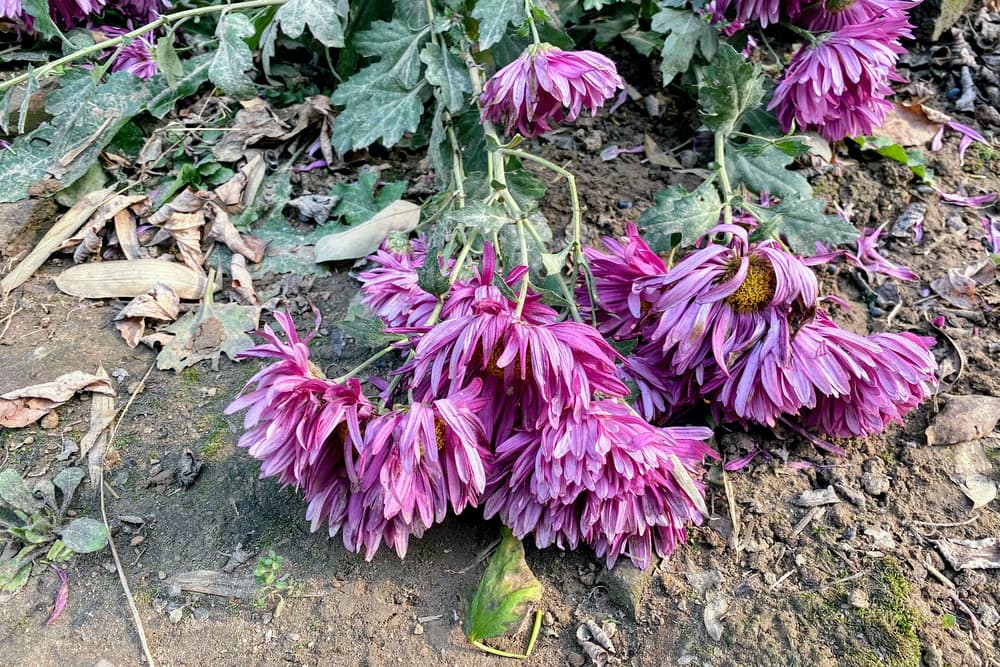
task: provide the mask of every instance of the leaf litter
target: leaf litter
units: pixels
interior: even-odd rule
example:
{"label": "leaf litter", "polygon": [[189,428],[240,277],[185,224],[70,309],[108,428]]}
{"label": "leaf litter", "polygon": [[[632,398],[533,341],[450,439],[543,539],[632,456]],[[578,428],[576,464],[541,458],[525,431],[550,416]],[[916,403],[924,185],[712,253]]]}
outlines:
{"label": "leaf litter", "polygon": [[85,391],[113,396],[115,391],[107,375],[101,376],[78,371],[74,371],[60,376],[53,381],[26,387],[8,392],[0,396],[0,426],[11,428],[20,428],[31,424],[40,419],[54,409],[68,401],[77,393]]}

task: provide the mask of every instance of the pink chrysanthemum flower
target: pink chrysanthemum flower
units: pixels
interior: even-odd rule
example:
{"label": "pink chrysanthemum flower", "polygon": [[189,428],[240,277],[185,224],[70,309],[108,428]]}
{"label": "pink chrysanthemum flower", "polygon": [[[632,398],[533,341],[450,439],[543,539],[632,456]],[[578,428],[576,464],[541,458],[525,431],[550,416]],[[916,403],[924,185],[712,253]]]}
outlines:
{"label": "pink chrysanthemum flower", "polygon": [[168,9],[173,7],[172,3],[165,0],[104,0],[108,9],[113,9],[126,18],[137,23],[148,23],[154,20]]}
{"label": "pink chrysanthemum flower", "polygon": [[415,387],[429,379],[429,389],[435,396],[461,389],[477,379],[498,381],[498,396],[517,395],[524,418],[533,421],[557,420],[564,410],[585,409],[596,391],[608,396],[626,396],[629,392],[617,377],[614,362],[619,357],[594,328],[576,322],[534,323],[516,314],[516,304],[492,287],[478,289],[481,294],[468,315],[449,318],[439,323],[421,337],[416,346],[413,361],[402,369],[406,372],[412,369]]}
{"label": "pink chrysanthemum flower", "polygon": [[682,375],[693,371],[698,382],[704,382],[706,372],[717,366],[725,373],[731,360],[768,332],[781,337],[782,349],[787,349],[789,321],[807,316],[815,306],[817,295],[817,282],[814,274],[800,259],[784,250],[777,241],[769,240],[751,244],[744,228],[732,225],[720,225],[711,233],[724,231],[733,235],[729,245],[711,244],[690,253],[662,277],[648,279],[662,294],[652,309],[656,324],[647,326],[643,333],[649,341],[659,344],[670,360],[672,373]]}
{"label": "pink chrysanthemum flower", "polygon": [[[935,374],[937,364],[929,350],[934,340],[907,333],[880,333],[865,337],[839,335],[840,351],[828,343],[830,328],[836,326],[827,320],[818,318],[821,334],[809,341],[815,357],[827,356],[839,362],[847,375],[848,391],[835,393],[823,392],[817,398],[816,405],[805,410],[799,417],[803,426],[834,437],[861,437],[881,432],[891,423],[902,423],[903,417],[932,393],[937,385]],[[866,355],[870,345],[875,353]],[[799,342],[798,347],[806,347],[805,342]]]}
{"label": "pink chrysanthemum flower", "polygon": [[366,306],[390,328],[423,326],[428,320],[438,303],[438,298],[420,287],[417,271],[424,263],[427,251],[426,242],[422,239],[414,239],[409,252],[398,252],[388,249],[386,244],[367,258],[379,266],[357,276],[362,283],[362,303]]}
{"label": "pink chrysanthemum flower", "polygon": [[782,415],[797,416],[802,425],[833,437],[861,436],[879,432],[892,422],[897,422],[930,393],[934,385],[935,362],[927,347],[931,341],[907,333],[861,336],[840,328],[823,311],[818,311],[815,318],[796,331],[791,340],[791,352],[787,356],[780,354],[778,342],[771,337],[761,342],[734,364],[730,376],[718,378],[714,399],[726,419],[753,422],[773,426]]}
{"label": "pink chrysanthemum flower", "polygon": [[883,16],[890,16],[897,19],[906,15],[917,3],[903,0],[823,0],[803,5],[799,14],[793,18],[799,23],[813,32],[835,31],[850,25],[864,25]]}
{"label": "pink chrysanthemum flower", "polygon": [[851,25],[819,37],[814,44],[805,46],[794,56],[775,92],[768,108],[774,110],[783,128],[788,131],[795,121],[800,129],[817,131],[826,139],[836,141],[848,136],[866,135],[882,124],[891,107],[887,97],[893,93],[888,81],[896,79],[895,65],[898,55],[904,51],[898,39],[911,36],[911,26],[903,16],[885,15],[861,25]]}
{"label": "pink chrysanthemum flower", "polygon": [[664,353],[660,345],[653,343],[642,343],[628,354],[619,368],[619,377],[628,385],[634,385],[634,407],[643,418],[652,423],[657,423],[662,419],[669,419],[681,412],[698,404],[701,400],[701,390],[692,373],[677,374],[664,370],[670,368],[670,360]]}
{"label": "pink chrysanthemum flower", "polygon": [[106,0],[50,0],[49,7],[49,12],[52,19],[63,28],[75,27],[79,21],[85,17],[97,14],[106,5]]}
{"label": "pink chrysanthemum flower", "polygon": [[300,340],[290,314],[277,312],[275,316],[286,335],[288,343],[283,342],[268,325],[258,334],[267,342],[241,353],[242,358],[276,359],[274,363],[257,373],[249,380],[239,396],[224,410],[227,415],[248,408],[244,421],[244,432],[239,441],[239,446],[247,448],[250,454],[261,461],[261,477],[276,476],[282,484],[301,485],[310,466],[314,465],[324,449],[343,447],[347,443],[360,444],[362,436],[362,422],[371,416],[372,408],[355,378],[339,384],[325,378],[321,370],[310,361],[308,343],[312,335]]}
{"label": "pink chrysanthemum flower", "polygon": [[704,456],[716,456],[703,442],[712,435],[708,428],[657,428],[650,425],[619,400],[597,400],[577,418],[567,413],[556,425],[546,425],[540,430],[520,430],[497,447],[498,463],[485,506],[486,517],[497,515],[521,539],[533,533],[540,549],[554,544],[562,548],[575,548],[581,541],[592,546],[610,567],[624,554],[638,567],[647,568],[653,552],[666,556],[684,539],[686,522],[701,523],[704,490],[698,480]]}
{"label": "pink chrysanthemum flower", "polygon": [[620,89],[624,88],[624,83],[612,61],[599,53],[588,51],[567,52],[548,44],[531,45],[514,61],[500,70],[488,80],[480,97],[483,119],[502,125],[508,135],[518,132],[525,137],[534,137],[552,130],[552,123],[573,122],[585,107],[593,114]]}
{"label": "pink chrysanthemum flower", "polygon": [[[111,68],[112,72],[126,71],[146,81],[159,72],[158,66],[153,55],[155,48],[155,37],[153,33],[146,33],[127,42],[115,55]],[[125,34],[128,30],[111,26],[103,26],[95,29],[110,38]]]}
{"label": "pink chrysanthemum flower", "polygon": [[[595,310],[598,329],[602,334],[616,338],[631,337],[637,333],[640,322],[652,303],[658,299],[658,292],[644,288],[648,283],[642,281],[643,278],[662,276],[667,272],[665,264],[656,253],[652,251],[641,237],[635,224],[629,222],[624,239],[605,238],[603,242],[608,250],[608,254],[589,248],[584,250],[594,281],[597,308],[584,307],[583,312],[587,317]],[[589,304],[590,296],[584,283],[577,287],[577,299],[584,304]]]}

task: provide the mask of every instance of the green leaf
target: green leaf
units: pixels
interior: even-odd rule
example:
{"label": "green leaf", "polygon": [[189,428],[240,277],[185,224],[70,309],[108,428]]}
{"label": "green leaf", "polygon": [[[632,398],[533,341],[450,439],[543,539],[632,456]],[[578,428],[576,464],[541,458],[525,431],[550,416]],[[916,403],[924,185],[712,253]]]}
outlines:
{"label": "green leaf", "polygon": [[361,304],[356,303],[349,306],[345,318],[335,325],[347,336],[353,338],[356,344],[367,349],[381,349],[402,339],[402,336],[384,333],[384,324],[380,319],[376,318]]}
{"label": "green leaf", "polygon": [[[162,119],[172,110],[177,101],[194,94],[202,84],[208,80],[209,70],[213,61],[213,53],[207,53],[182,61],[182,72],[173,86],[167,86],[156,92],[146,103],[146,110],[157,119]],[[166,83],[166,77],[162,80]]]}
{"label": "green leaf", "polygon": [[11,507],[27,514],[31,514],[41,508],[45,502],[34,497],[21,477],[16,471],[8,468],[0,473],[0,498]]}
{"label": "green leaf", "polygon": [[775,146],[769,145],[760,152],[745,150],[729,145],[726,152],[726,167],[731,183],[735,186],[741,182],[751,191],[755,193],[767,192],[782,198],[792,198],[809,199],[812,194],[812,189],[807,179],[802,175],[787,169],[794,159]]}
{"label": "green leaf", "polygon": [[0,592],[11,593],[15,593],[21,589],[27,582],[33,566],[33,561],[22,557],[24,550],[22,552],[8,559],[0,559]]}
{"label": "green leaf", "polygon": [[[546,272],[542,257],[549,251],[544,245],[552,240],[552,231],[545,218],[540,213],[536,212],[528,217],[543,243],[539,244],[531,234],[526,231],[526,245],[528,253],[528,259],[532,283],[538,283],[545,277]],[[501,229],[498,235],[499,244],[497,248],[497,252],[502,260],[501,265],[505,267],[512,267],[524,264],[520,248],[520,241],[516,225],[508,224]]]}
{"label": "green leaf", "polygon": [[28,135],[18,137],[9,149],[0,152],[0,203],[20,200],[28,196],[30,187],[48,177],[57,179],[63,188],[69,186],[85,173],[97,160],[100,154],[124,125],[141,110],[151,94],[148,86],[140,79],[127,72],[113,73],[104,83],[95,84],[89,72],[71,72],[62,77],[62,85],[51,92],[46,103],[46,111],[54,118]]}
{"label": "green leaf", "polygon": [[690,10],[664,7],[652,17],[651,28],[655,32],[667,35],[661,51],[662,59],[661,70],[665,87],[677,76],[687,70],[697,50],[707,60],[711,60],[715,55],[719,42],[718,33],[704,18],[695,14]]}
{"label": "green leaf", "polygon": [[390,77],[404,89],[413,88],[420,80],[421,62],[419,57],[420,51],[430,34],[430,24],[415,29],[399,20],[374,22],[368,30],[358,33],[354,43],[360,54],[369,57],[378,57],[380,61],[374,66],[379,68],[380,75]]}
{"label": "green leaf", "polygon": [[424,262],[417,270],[418,286],[426,292],[439,297],[449,292],[451,287],[447,276],[442,272],[439,260],[441,254],[439,246],[433,245],[428,248]]}
{"label": "green leaf", "polygon": [[[543,197],[546,191],[545,185],[529,171],[525,169],[510,168],[506,173],[507,188],[518,205],[525,211],[531,211],[538,208],[538,200]],[[467,195],[471,198],[487,198],[493,185],[488,181],[487,174],[480,172],[472,172],[467,174],[466,187]]]}
{"label": "green leaf", "polygon": [[274,20],[278,23],[285,34],[294,39],[299,38],[307,25],[314,37],[326,47],[341,48],[345,47],[344,36],[344,26],[348,16],[349,8],[347,0],[292,0],[280,7],[275,15]]}
{"label": "green leaf", "polygon": [[33,19],[33,30],[47,40],[56,37],[64,38],[62,33],[52,20],[50,14],[49,0],[22,0],[21,5],[25,13]]}
{"label": "green leaf", "polygon": [[61,471],[51,480],[55,487],[60,490],[63,496],[61,506],[55,509],[59,510],[61,515],[68,508],[71,501],[84,477],[84,472],[83,468],[77,467],[71,467]]}
{"label": "green leaf", "polygon": [[239,13],[230,13],[223,16],[218,25],[215,34],[220,42],[208,70],[208,78],[227,95],[241,99],[247,99],[255,96],[256,90],[253,82],[244,72],[253,68],[253,55],[245,40],[255,36],[255,29],[247,16]]}
{"label": "green leaf", "polygon": [[91,518],[82,517],[75,519],[61,530],[61,539],[65,546],[76,553],[89,553],[97,551],[105,547],[108,541],[108,532],[104,523]]}
{"label": "green leaf", "polygon": [[723,205],[712,180],[703,183],[690,193],[680,186],[672,186],[654,195],[654,206],[647,210],[640,216],[639,225],[645,230],[644,237],[651,248],[656,252],[664,252],[677,245],[688,245],[694,242],[719,222],[719,216]]}
{"label": "green leaf", "polygon": [[483,238],[490,239],[507,225],[511,225],[514,221],[502,206],[487,206],[481,200],[449,213],[444,218],[446,229],[456,230],[462,227],[476,230]]}
{"label": "green leaf", "polygon": [[179,80],[184,74],[184,66],[177,54],[174,45],[175,36],[172,32],[159,38],[156,43],[154,59],[160,72],[164,74],[170,88],[175,89]]}
{"label": "green leaf", "polygon": [[831,244],[840,244],[856,239],[859,233],[852,225],[839,216],[822,213],[826,203],[816,199],[788,198],[773,208],[766,208],[746,203],[746,208],[762,222],[763,231],[771,235],[785,237],[791,249],[798,254],[809,256],[816,253],[816,242]]}
{"label": "green leaf", "polygon": [[332,212],[334,216],[339,216],[346,225],[355,225],[370,219],[377,213],[393,202],[401,198],[406,188],[406,182],[396,182],[384,184],[376,193],[377,178],[374,172],[365,172],[360,175],[358,181],[352,184],[338,183],[331,190],[331,195],[341,198],[336,207]]}
{"label": "green leaf", "polygon": [[517,27],[526,21],[525,6],[524,0],[478,0],[472,12],[472,17],[479,21],[479,46],[481,50],[487,49],[500,40],[506,33],[508,24],[512,23]]}
{"label": "green leaf", "polygon": [[422,93],[424,88],[423,84],[417,84],[413,89],[406,89],[386,78],[380,66],[376,64],[362,70],[339,86],[331,97],[332,102],[346,107],[336,119],[332,140],[334,148],[341,153],[364,148],[378,141],[388,148],[400,141],[405,133],[416,131],[424,109]]}
{"label": "green leaf", "polygon": [[722,133],[727,136],[740,126],[742,118],[746,112],[759,106],[763,95],[763,79],[758,67],[746,61],[743,56],[728,44],[723,44],[710,64],[699,71],[699,81],[698,98],[704,125],[709,131]]}
{"label": "green leaf", "polygon": [[872,150],[909,168],[911,172],[924,182],[930,184],[933,180],[933,171],[927,167],[923,152],[918,149],[907,149],[884,136],[877,137],[859,137],[855,140],[863,150]]}
{"label": "green leaf", "polygon": [[425,77],[430,84],[438,89],[438,96],[450,112],[457,113],[463,110],[468,103],[468,97],[472,90],[471,81],[467,70],[459,58],[449,51],[445,45],[436,45],[428,42],[420,53],[420,58],[426,66]]}
{"label": "green leaf", "polygon": [[663,39],[655,33],[648,31],[640,30],[637,26],[633,26],[619,35],[624,40],[643,56],[648,57],[663,48]]}
{"label": "green leaf", "polygon": [[489,563],[471,602],[465,620],[464,627],[467,638],[473,642],[506,634],[515,630],[534,604],[542,600],[542,586],[525,563],[523,544],[504,526],[501,542]]}

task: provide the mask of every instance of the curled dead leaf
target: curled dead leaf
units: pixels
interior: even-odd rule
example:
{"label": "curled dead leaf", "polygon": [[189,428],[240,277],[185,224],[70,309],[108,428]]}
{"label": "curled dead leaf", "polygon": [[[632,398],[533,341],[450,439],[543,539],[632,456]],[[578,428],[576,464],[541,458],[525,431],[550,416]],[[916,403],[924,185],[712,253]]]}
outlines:
{"label": "curled dead leaf", "polygon": [[374,252],[391,232],[407,232],[413,230],[419,222],[420,214],[420,206],[404,200],[397,200],[382,210],[367,221],[343,231],[322,237],[315,245],[315,259],[317,263],[332,261],[341,261],[363,257]]}
{"label": "curled dead leaf", "polygon": [[208,283],[205,275],[179,263],[153,259],[113,261],[76,265],[65,270],[55,279],[56,285],[64,293],[83,298],[133,298],[154,289],[157,284],[168,286],[182,299],[198,299],[203,294]]}
{"label": "curled dead leaf", "polygon": [[115,392],[109,378],[78,371],[74,371],[60,376],[53,381],[30,386],[8,392],[0,396],[0,425],[9,428],[20,428],[35,422],[54,408],[66,402],[78,392],[86,391],[113,396]]}

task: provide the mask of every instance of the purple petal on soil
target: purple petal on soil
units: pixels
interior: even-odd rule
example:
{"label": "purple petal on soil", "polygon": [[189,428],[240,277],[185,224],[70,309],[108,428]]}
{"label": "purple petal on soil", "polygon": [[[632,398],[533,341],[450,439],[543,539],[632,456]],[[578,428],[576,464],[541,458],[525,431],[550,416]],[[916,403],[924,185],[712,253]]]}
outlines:
{"label": "purple petal on soil", "polygon": [[987,215],[986,217],[981,218],[981,222],[986,230],[990,247],[992,253],[1000,253],[1000,222]]}
{"label": "purple petal on soil", "polygon": [[622,154],[638,154],[644,152],[644,146],[637,146],[625,148],[621,148],[616,145],[610,145],[601,151],[600,154],[602,161],[610,161]]}
{"label": "purple petal on soil", "polygon": [[742,469],[751,463],[753,459],[760,455],[764,455],[766,459],[770,459],[770,453],[760,447],[743,456],[725,463],[723,467],[725,471],[730,472],[737,471]]}
{"label": "purple petal on soil", "polygon": [[980,195],[973,195],[967,196],[954,193],[948,193],[941,191],[937,191],[942,200],[956,205],[968,207],[980,207],[990,205],[996,201],[999,196],[995,193],[988,193]]}
{"label": "purple petal on soil", "polygon": [[57,574],[61,583],[54,602],[54,607],[45,625],[51,625],[56,621],[63,611],[67,603],[69,591],[68,586],[68,578],[66,572],[54,566],[50,566]]}
{"label": "purple petal on soil", "polygon": [[609,109],[609,115],[614,113],[624,104],[627,99],[627,89],[623,88],[617,97],[615,101]]}
{"label": "purple petal on soil", "polygon": [[951,129],[962,134],[958,151],[959,152],[960,164],[964,164],[964,156],[967,149],[975,142],[987,143],[985,137],[980,133],[974,129],[966,125],[955,122],[948,122],[947,126]]}
{"label": "purple petal on soil", "polygon": [[303,172],[307,172],[315,170],[321,168],[326,167],[328,164],[326,160],[322,159],[311,162],[304,166],[297,166],[293,167],[293,171],[298,173]]}
{"label": "purple petal on soil", "polygon": [[785,417],[779,418],[783,424],[798,435],[804,438],[818,448],[838,456],[846,456],[846,451],[840,447],[818,437],[802,428]]}
{"label": "purple petal on soil", "polygon": [[940,315],[932,319],[932,324],[936,327],[941,328],[948,325],[947,317]]}

